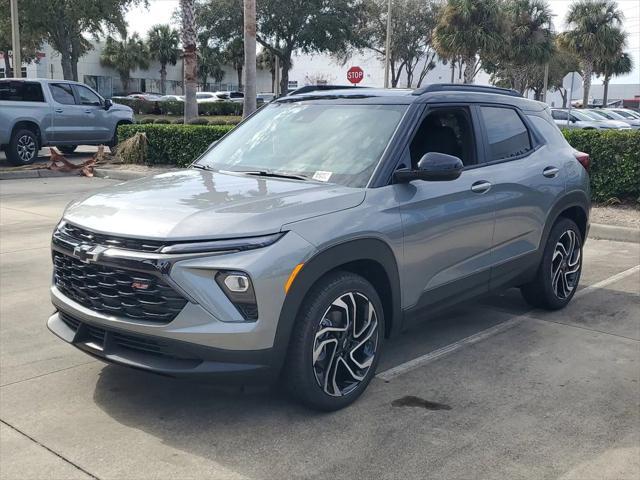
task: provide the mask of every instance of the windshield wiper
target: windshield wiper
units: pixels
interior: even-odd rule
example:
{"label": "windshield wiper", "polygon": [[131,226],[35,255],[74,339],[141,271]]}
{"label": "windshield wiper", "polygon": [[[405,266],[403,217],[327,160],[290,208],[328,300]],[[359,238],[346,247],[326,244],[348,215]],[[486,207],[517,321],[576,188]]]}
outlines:
{"label": "windshield wiper", "polygon": [[293,174],[281,172],[275,172],[264,170],[252,170],[242,171],[234,170],[229,172],[233,173],[237,173],[247,175],[267,177],[284,178],[302,180],[306,181],[310,179],[307,176],[298,174]]}
{"label": "windshield wiper", "polygon": [[192,164],[191,167],[194,168],[209,171],[213,170],[212,168],[206,165],[200,164]]}

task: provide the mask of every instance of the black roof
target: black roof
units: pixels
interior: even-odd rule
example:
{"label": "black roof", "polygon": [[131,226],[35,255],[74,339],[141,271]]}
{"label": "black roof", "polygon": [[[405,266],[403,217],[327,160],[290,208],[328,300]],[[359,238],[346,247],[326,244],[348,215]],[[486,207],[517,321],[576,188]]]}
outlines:
{"label": "black roof", "polygon": [[331,86],[324,85],[317,89],[310,87],[304,87],[276,101],[283,103],[305,101],[316,101],[320,102],[342,100],[357,103],[367,103],[374,104],[379,103],[394,104],[431,103],[453,103],[457,102],[466,103],[492,103],[512,105],[525,110],[541,111],[547,106],[540,102],[523,98],[520,93],[513,90],[487,86],[455,84],[433,84],[419,89],[383,89],[379,88]]}

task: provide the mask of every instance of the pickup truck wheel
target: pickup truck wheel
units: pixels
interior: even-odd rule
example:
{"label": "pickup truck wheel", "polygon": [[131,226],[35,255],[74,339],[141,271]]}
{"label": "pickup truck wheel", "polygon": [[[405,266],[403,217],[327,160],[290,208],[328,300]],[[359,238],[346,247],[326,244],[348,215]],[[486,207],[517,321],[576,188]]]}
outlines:
{"label": "pickup truck wheel", "polygon": [[36,160],[39,149],[38,138],[36,134],[32,130],[26,129],[22,129],[15,131],[6,150],[6,155],[9,162],[14,165],[27,165],[32,163]]}
{"label": "pickup truck wheel", "polygon": [[374,375],[380,354],[384,333],[384,315],[381,301],[374,287],[362,277],[350,272],[336,272],[322,278],[309,293],[300,309],[290,341],[290,347],[283,373],[285,384],[290,393],[308,407],[324,411],[331,411],[343,408],[355,401],[366,388]]}
{"label": "pickup truck wheel", "polygon": [[57,147],[62,153],[67,154],[72,154],[77,149],[77,145],[67,145],[63,146],[59,146]]}

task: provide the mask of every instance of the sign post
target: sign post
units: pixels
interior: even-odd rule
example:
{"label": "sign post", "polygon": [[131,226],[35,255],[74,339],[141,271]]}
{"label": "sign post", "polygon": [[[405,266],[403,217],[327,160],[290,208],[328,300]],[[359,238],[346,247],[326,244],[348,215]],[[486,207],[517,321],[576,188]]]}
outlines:
{"label": "sign post", "polygon": [[567,74],[563,78],[563,87],[569,91],[569,103],[567,117],[567,122],[566,124],[569,128],[569,124],[572,106],[573,93],[575,89],[578,85],[582,84],[582,78],[579,73],[574,71]]}
{"label": "sign post", "polygon": [[353,84],[356,85],[362,81],[364,77],[364,71],[358,66],[352,66],[347,72],[347,80]]}

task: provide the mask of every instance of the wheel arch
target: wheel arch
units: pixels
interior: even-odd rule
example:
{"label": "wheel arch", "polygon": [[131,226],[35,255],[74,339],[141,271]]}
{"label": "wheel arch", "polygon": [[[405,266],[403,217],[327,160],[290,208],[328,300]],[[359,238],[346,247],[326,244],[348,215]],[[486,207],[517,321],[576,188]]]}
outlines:
{"label": "wheel arch", "polygon": [[12,129],[10,139],[14,137],[12,136],[19,130],[24,128],[30,130],[36,134],[38,141],[38,145],[41,147],[43,143],[42,133],[39,126],[37,122],[30,120],[18,120],[14,125]]}
{"label": "wheel arch", "polygon": [[316,282],[326,275],[337,270],[344,270],[361,275],[374,285],[383,303],[385,321],[385,336],[394,335],[401,327],[402,319],[400,284],[399,273],[395,256],[387,243],[382,240],[374,238],[362,238],[335,245],[320,251],[304,264],[288,292],[280,313],[274,344],[276,355],[277,368],[281,367],[287,352],[291,333],[297,314],[305,298]]}
{"label": "wheel arch", "polygon": [[560,217],[572,219],[578,226],[582,235],[584,244],[588,233],[589,219],[590,201],[585,192],[581,191],[573,191],[561,198],[552,208],[544,228],[540,246],[540,250],[544,250],[548,237],[553,226]]}

